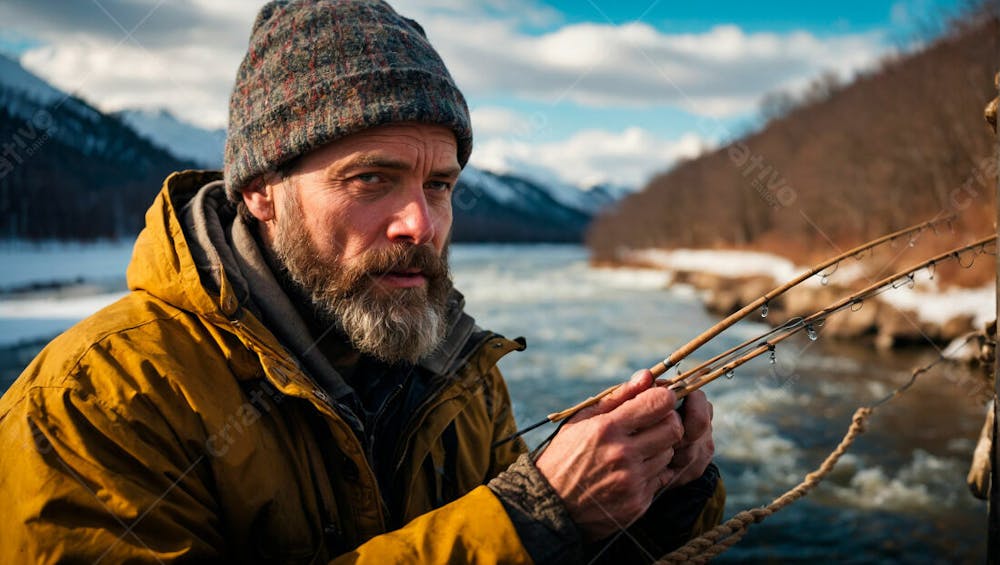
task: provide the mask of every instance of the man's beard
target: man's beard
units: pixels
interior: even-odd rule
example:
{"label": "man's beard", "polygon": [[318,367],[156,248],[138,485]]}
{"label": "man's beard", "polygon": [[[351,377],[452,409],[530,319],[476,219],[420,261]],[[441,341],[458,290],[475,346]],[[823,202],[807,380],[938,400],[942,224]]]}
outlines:
{"label": "man's beard", "polygon": [[[356,350],[391,364],[403,361],[412,363],[434,351],[447,333],[447,299],[452,286],[447,260],[447,246],[440,256],[428,245],[396,244],[387,248],[367,251],[339,265],[322,258],[304,225],[303,215],[296,190],[288,185],[287,196],[277,218],[277,227],[273,242],[273,252],[293,283],[311,299],[314,310],[321,322],[334,324]],[[426,285],[409,288],[388,288],[379,284],[379,276],[404,269],[419,269],[426,279]]]}

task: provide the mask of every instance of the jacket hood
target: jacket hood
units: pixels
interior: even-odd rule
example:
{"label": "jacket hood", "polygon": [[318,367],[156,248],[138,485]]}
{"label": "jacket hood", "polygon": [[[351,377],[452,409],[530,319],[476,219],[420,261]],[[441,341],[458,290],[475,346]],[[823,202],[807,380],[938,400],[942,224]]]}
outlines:
{"label": "jacket hood", "polygon": [[192,171],[174,172],[165,180],[161,189],[145,216],[146,225],[137,238],[126,276],[129,290],[144,291],[174,306],[213,320],[226,319],[236,314],[239,308],[239,301],[230,287],[221,261],[200,267],[218,275],[206,277],[218,280],[218,286],[213,293],[202,282],[201,272],[192,254],[192,242],[182,226],[180,212],[205,184],[222,180],[222,173],[214,171]]}

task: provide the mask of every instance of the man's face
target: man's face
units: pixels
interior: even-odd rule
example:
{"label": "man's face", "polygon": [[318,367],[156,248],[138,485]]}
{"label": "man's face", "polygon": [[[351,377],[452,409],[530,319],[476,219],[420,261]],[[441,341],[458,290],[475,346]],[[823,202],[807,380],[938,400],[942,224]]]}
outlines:
{"label": "man's face", "polygon": [[248,207],[261,221],[264,241],[294,281],[309,295],[320,314],[335,322],[358,350],[390,362],[413,361],[433,350],[443,337],[446,298],[451,286],[446,260],[446,244],[452,221],[451,193],[460,171],[454,134],[443,126],[406,123],[381,126],[342,138],[303,157],[289,176],[267,180],[263,190],[271,195],[271,216],[260,216],[245,191]]}

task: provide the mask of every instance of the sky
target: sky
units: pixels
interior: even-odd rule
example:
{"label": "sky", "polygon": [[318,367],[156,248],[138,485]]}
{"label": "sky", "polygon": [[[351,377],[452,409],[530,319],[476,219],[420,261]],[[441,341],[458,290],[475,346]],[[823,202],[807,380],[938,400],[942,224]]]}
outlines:
{"label": "sky", "polygon": [[[820,74],[834,72],[844,81],[891,53],[909,48],[941,27],[944,16],[955,12],[964,0],[842,0],[838,3],[646,0],[399,0],[391,3],[399,12],[420,22],[469,101],[476,141],[471,164],[499,172],[513,172],[585,187],[601,182],[636,187],[681,159],[693,157],[758,125],[761,98],[770,92],[799,91]],[[60,88],[79,95],[101,109],[166,108],[185,121],[209,128],[225,127],[229,93],[260,2],[244,0],[3,0],[0,6],[0,51],[18,58],[24,66]]]}

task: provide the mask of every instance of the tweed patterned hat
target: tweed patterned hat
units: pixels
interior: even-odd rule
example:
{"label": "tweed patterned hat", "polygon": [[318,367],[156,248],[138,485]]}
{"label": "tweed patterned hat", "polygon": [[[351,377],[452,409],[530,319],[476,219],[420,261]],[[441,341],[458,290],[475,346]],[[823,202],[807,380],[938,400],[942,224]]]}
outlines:
{"label": "tweed patterned hat", "polygon": [[225,148],[224,173],[227,196],[236,203],[241,200],[240,190],[256,177],[296,157],[346,135],[383,124],[410,121],[439,124],[451,128],[456,136],[459,164],[464,167],[472,150],[472,133],[467,103],[418,23],[398,15],[386,2],[357,0],[278,0],[266,4],[258,15],[251,34],[248,51],[240,67],[230,101],[228,131]]}

